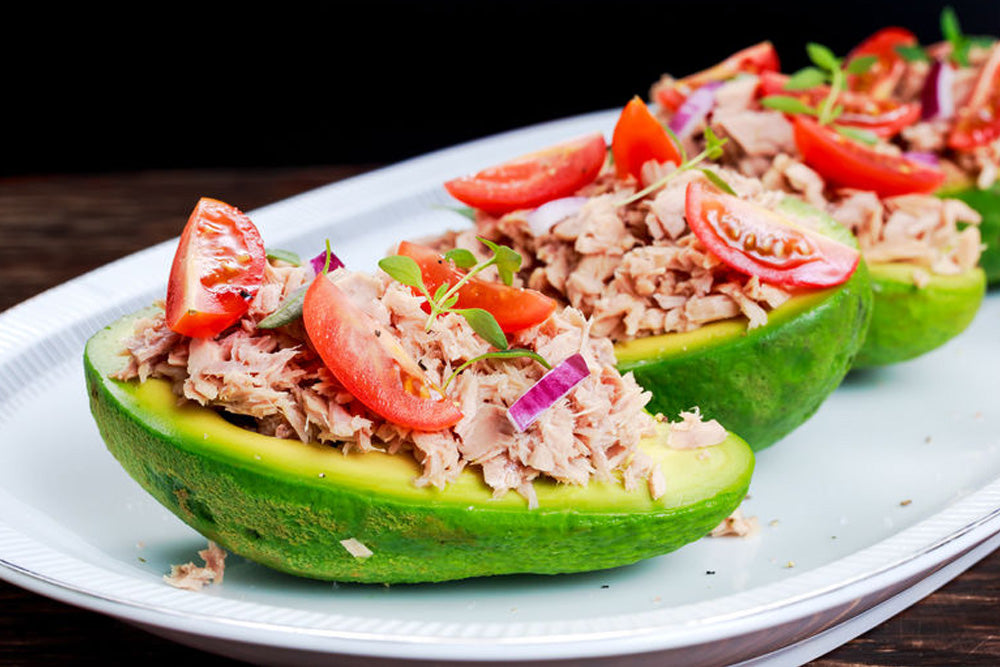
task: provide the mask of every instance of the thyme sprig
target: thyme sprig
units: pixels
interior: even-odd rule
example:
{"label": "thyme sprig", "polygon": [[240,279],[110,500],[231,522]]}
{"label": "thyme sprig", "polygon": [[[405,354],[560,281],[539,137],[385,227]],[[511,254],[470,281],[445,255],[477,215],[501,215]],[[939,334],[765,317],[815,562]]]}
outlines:
{"label": "thyme sprig", "polygon": [[678,167],[651,184],[618,203],[618,206],[625,206],[641,199],[665,186],[670,181],[680,174],[696,167],[706,160],[717,160],[723,155],[723,146],[728,142],[728,138],[720,138],[706,125],[703,134],[705,141],[705,148],[695,156],[689,159],[684,148],[683,144],[669,128],[665,128],[679,149],[682,162]]}

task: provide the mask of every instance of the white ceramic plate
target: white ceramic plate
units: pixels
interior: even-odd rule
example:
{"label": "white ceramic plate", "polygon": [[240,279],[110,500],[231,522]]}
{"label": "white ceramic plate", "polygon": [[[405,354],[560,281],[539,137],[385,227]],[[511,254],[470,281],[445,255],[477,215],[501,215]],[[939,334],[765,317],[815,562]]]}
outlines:
{"label": "white ceramic plate", "polygon": [[[685,664],[721,664],[749,661],[803,662],[831,649],[927,594],[996,547],[1000,528],[1000,398],[995,377],[1000,365],[1000,297],[991,295],[968,332],[925,358],[880,371],[852,375],[808,424],[760,455],[745,513],[759,517],[761,534],[748,539],[709,539],[631,567],[573,576],[521,576],[417,586],[334,585],[283,576],[230,556],[224,583],[197,593],[172,589],[160,579],[172,564],[193,560],[206,542],[145,494],[107,453],[88,412],[81,365],[82,346],[92,331],[162,295],[174,246],[173,241],[123,259],[19,305],[0,318],[0,577],[51,597],[109,614],[192,645],[256,662],[303,663],[326,656],[394,659],[527,661],[631,656],[637,662],[673,658]],[[312,256],[329,237],[338,255],[353,267],[371,269],[393,241],[465,225],[465,219],[438,206],[451,203],[440,184],[451,177],[593,130],[610,131],[615,113],[601,112],[489,138],[335,184],[250,213],[269,244]]]}

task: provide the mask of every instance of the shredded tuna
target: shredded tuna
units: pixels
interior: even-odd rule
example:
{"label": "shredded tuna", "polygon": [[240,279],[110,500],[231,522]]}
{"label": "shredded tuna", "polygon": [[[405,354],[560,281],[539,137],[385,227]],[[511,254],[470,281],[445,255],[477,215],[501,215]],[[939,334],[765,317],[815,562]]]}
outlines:
{"label": "shredded tuna", "polygon": [[[337,446],[346,454],[375,450],[412,455],[423,468],[414,484],[443,488],[469,466],[478,467],[497,497],[512,490],[524,496],[532,507],[538,502],[531,483],[541,476],[568,484],[586,484],[592,478],[615,479],[635,472],[638,441],[655,433],[654,420],[644,409],[650,398],[631,375],[616,371],[612,342],[590,336],[594,323],[573,307],[562,308],[541,324],[509,336],[511,347],[531,348],[553,364],[581,352],[592,373],[548,410],[523,433],[513,431],[504,411],[545,373],[545,368],[529,358],[478,361],[458,375],[449,388],[449,395],[459,397],[463,418],[453,429],[418,433],[389,422],[368,411],[343,388],[311,349],[299,322],[274,330],[257,329],[254,323],[267,314],[261,306],[214,339],[193,339],[170,334],[162,311],[140,323],[134,335],[125,344],[129,358],[119,378],[158,377],[168,379],[179,396],[202,405],[253,418],[258,430],[269,435]],[[443,314],[428,331],[422,298],[384,274],[371,275],[338,268],[328,277],[419,361],[431,385],[440,386],[457,366],[492,349],[459,314]],[[276,308],[281,303],[273,294],[286,296],[307,278],[290,267],[271,267],[258,299]],[[652,467],[640,469],[644,480],[657,471]],[[652,479],[651,492],[662,487]]]}
{"label": "shredded tuna", "polygon": [[759,522],[756,516],[745,517],[741,509],[737,508],[730,516],[725,519],[714,529],[709,534],[710,537],[751,537],[759,533]]}
{"label": "shredded tuna", "polygon": [[199,557],[205,562],[204,566],[199,566],[191,562],[184,564],[171,566],[171,571],[168,575],[164,575],[164,581],[175,588],[197,591],[211,584],[222,584],[224,575],[226,552],[210,540],[206,549],[198,552]]}
{"label": "shredded tuna", "polygon": [[728,435],[724,427],[716,420],[704,421],[699,411],[696,407],[693,411],[680,412],[681,422],[670,422],[667,440],[667,446],[676,449],[693,449],[714,446],[720,444],[727,439]]}

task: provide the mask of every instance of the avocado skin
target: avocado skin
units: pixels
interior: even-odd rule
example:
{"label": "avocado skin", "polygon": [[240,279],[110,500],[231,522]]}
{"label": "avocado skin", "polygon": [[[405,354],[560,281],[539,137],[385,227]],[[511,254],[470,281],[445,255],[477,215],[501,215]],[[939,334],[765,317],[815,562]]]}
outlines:
{"label": "avocado skin", "polygon": [[975,317],[985,295],[986,279],[984,271],[979,267],[957,276],[931,275],[927,284],[920,288],[914,284],[912,273],[917,267],[901,263],[871,264],[872,285],[875,301],[874,312],[867,336],[854,364],[858,368],[888,365],[916,358],[942,345],[965,330]]}
{"label": "avocado skin", "polygon": [[[295,575],[326,580],[389,583],[433,582],[510,573],[555,574],[613,568],[669,552],[704,536],[739,506],[746,494],[753,468],[753,456],[746,444],[734,436],[712,450],[723,472],[716,485],[694,482],[674,506],[650,500],[644,484],[632,506],[601,505],[591,493],[600,493],[599,483],[586,488],[552,485],[542,493],[570,500],[530,510],[518,497],[494,501],[485,483],[475,492],[450,497],[447,489],[409,489],[400,497],[376,494],[362,484],[330,483],[313,475],[295,475],[216,446],[210,438],[188,436],[174,426],[188,413],[217,420],[223,429],[244,433],[205,408],[164,400],[155,414],[146,414],[135,401],[129,384],[108,379],[107,352],[93,349],[108,346],[110,337],[107,330],[89,341],[84,365],[92,413],[110,452],[146,491],[198,532],[232,552],[272,568]],[[353,558],[339,542],[352,536],[375,552],[370,558]],[[314,453],[321,447],[251,434],[273,447],[308,448]],[[371,455],[373,476],[387,458],[397,467],[401,456]],[[327,447],[331,470],[347,456]],[[684,487],[685,480],[671,478],[671,470],[664,468],[667,484]],[[573,506],[573,497],[588,498],[580,510]],[[698,456],[697,450],[678,455]]]}
{"label": "avocado skin", "polygon": [[669,414],[697,405],[705,416],[733,426],[756,452],[769,447],[807,420],[840,383],[852,365],[870,321],[872,298],[867,269],[862,261],[852,277],[820,302],[789,318],[750,330],[725,342],[665,357],[618,363],[622,372],[632,371],[639,383],[651,391],[653,396],[648,409]]}
{"label": "avocado skin", "polygon": [[982,222],[978,225],[982,240],[986,247],[981,256],[979,265],[985,272],[987,282],[990,287],[1000,284],[1000,182],[996,182],[989,188],[982,190],[974,186],[944,191],[938,196],[960,199],[977,211],[982,215]]}

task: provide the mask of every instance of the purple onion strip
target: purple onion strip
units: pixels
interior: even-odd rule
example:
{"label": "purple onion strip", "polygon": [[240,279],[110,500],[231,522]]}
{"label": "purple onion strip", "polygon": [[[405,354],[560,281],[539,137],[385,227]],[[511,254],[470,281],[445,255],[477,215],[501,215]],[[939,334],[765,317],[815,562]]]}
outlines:
{"label": "purple onion strip", "polygon": [[536,383],[517,399],[508,409],[507,416],[516,428],[523,432],[547,409],[572,390],[575,386],[589,375],[589,369],[585,360],[581,354],[577,353],[557,365],[549,371]]}
{"label": "purple onion strip", "polygon": [[948,63],[935,60],[931,67],[921,92],[921,120],[947,119],[955,115],[955,104],[953,87],[955,76],[955,69]]}
{"label": "purple onion strip", "polygon": [[933,167],[938,167],[940,164],[938,156],[934,153],[930,152],[916,151],[909,151],[902,154],[906,159]]}
{"label": "purple onion strip", "polygon": [[697,89],[684,101],[670,121],[668,125],[673,132],[680,138],[684,138],[693,132],[697,125],[704,120],[715,105],[715,95],[718,88],[724,83],[717,81],[708,83]]}
{"label": "purple onion strip", "polygon": [[[325,250],[309,261],[311,265],[317,275],[323,271],[326,261],[327,252]],[[343,262],[334,254],[331,251],[331,260],[329,270],[333,270],[345,266]]]}

